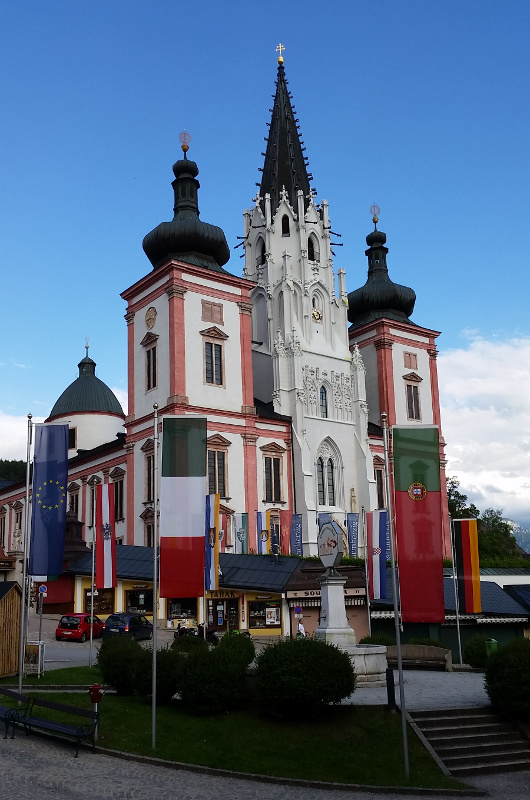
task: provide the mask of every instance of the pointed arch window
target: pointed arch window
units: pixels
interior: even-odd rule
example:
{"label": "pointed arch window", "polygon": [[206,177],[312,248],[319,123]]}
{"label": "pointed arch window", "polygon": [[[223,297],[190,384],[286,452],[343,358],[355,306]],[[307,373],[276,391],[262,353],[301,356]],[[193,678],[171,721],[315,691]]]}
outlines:
{"label": "pointed arch window", "polygon": [[290,236],[290,227],[289,218],[285,213],[282,217],[282,236]]}
{"label": "pointed arch window", "polygon": [[319,261],[319,246],[317,238],[314,234],[310,234],[308,241],[308,261]]}
{"label": "pointed arch window", "polygon": [[334,466],[332,460],[328,458],[327,467],[327,499],[328,505],[333,506],[335,505],[335,489],[334,470]]}
{"label": "pointed arch window", "polygon": [[318,500],[319,506],[335,506],[336,502],[335,481],[335,467],[332,458],[324,459],[322,456],[317,459],[317,480]]}
{"label": "pointed arch window", "polygon": [[328,410],[327,391],[325,387],[321,385],[320,390],[320,415],[323,419],[328,417]]}
{"label": "pointed arch window", "polygon": [[257,256],[257,266],[266,265],[266,249],[264,240],[260,237],[258,241]]}
{"label": "pointed arch window", "polygon": [[317,458],[317,476],[318,498],[318,502],[320,506],[326,505],[326,500],[324,478],[324,461],[322,457]]}

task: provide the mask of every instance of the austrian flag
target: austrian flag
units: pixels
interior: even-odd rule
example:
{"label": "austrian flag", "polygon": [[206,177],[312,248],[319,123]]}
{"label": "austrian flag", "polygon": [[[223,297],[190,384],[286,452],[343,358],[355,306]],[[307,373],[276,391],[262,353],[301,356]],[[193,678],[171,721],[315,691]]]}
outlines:
{"label": "austrian flag", "polygon": [[114,495],[113,485],[107,484],[98,484],[96,491],[96,568],[95,585],[97,589],[113,588],[117,585],[116,576],[116,549],[115,526]]}

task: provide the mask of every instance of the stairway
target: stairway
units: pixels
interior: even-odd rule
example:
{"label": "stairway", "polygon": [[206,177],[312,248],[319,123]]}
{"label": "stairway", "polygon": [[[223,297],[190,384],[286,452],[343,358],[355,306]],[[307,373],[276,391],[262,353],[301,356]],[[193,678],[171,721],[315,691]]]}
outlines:
{"label": "stairway", "polygon": [[488,708],[469,708],[438,711],[424,711],[410,712],[410,716],[438,756],[453,775],[458,776],[510,771],[530,768],[530,743],[511,723],[507,722]]}

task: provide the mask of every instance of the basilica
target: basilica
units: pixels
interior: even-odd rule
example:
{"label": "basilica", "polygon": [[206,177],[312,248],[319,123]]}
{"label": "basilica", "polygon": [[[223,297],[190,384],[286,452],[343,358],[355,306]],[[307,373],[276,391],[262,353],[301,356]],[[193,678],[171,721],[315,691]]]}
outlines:
{"label": "basilica", "polygon": [[[440,427],[442,488],[445,483],[436,362],[436,332],[411,320],[416,293],[390,280],[385,233],[378,229],[377,207],[373,207],[373,230],[366,235],[367,277],[366,284],[347,295],[345,268],[334,270],[330,204],[316,197],[286,79],[284,60],[280,55],[260,187],[250,209],[243,210],[244,274],[235,275],[223,230],[199,218],[199,166],[191,159],[187,135],[181,135],[182,151],[173,168],[174,209],[171,221],[161,223],[142,240],[149,265],[145,275],[123,291],[127,337],[128,407],[126,416],[111,389],[96,374],[96,364],[88,350],[79,363],[79,376],[59,397],[46,421],[69,425],[69,474],[65,577],[48,590],[47,605],[56,610],[83,610],[87,587],[69,567],[86,556],[95,531],[95,488],[100,483],[114,484],[117,544],[122,545],[122,581],[130,599],[107,598],[110,607],[141,607],[148,582],[138,565],[155,541],[155,415],[202,415],[208,420],[206,492],[221,496],[222,552],[236,553],[233,515],[248,513],[248,553],[259,552],[256,512],[268,512],[279,532],[293,514],[301,515],[303,555],[315,555],[319,514],[327,513],[343,526],[347,513],[386,508],[381,413],[386,413],[389,425],[435,425]],[[6,580],[20,580],[26,485],[14,484],[0,488],[0,574]],[[443,496],[443,554],[450,555],[447,503]],[[280,534],[283,555],[288,555],[289,539]],[[358,551],[362,557],[365,543],[361,532]]]}

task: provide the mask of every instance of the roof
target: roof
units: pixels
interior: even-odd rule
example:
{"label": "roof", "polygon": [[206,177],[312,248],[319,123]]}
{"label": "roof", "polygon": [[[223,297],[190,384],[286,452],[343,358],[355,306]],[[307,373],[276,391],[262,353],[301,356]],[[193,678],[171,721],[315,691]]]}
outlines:
{"label": "roof", "polygon": [[[292,575],[287,588],[291,591],[298,590],[320,590],[321,586],[318,579],[324,575],[326,569],[318,560],[314,561],[300,560],[298,565]],[[366,586],[366,581],[363,567],[358,566],[344,565],[342,564],[337,567],[339,574],[346,579],[345,588],[357,588]]]}
{"label": "roof", "polygon": [[[149,547],[145,547],[128,545],[121,545],[116,547],[116,566],[117,578],[126,579],[152,580],[153,574],[153,549]],[[92,554],[88,553],[72,564],[65,572],[80,575],[90,575],[92,571]]]}
{"label": "roof", "polygon": [[[482,615],[529,617],[529,609],[525,607],[514,599],[496,583],[491,581],[480,581],[482,611]],[[393,592],[391,570],[387,569],[386,583],[387,597],[383,600],[373,600],[370,605],[373,610],[381,610],[393,606]],[[447,613],[455,613],[456,609],[453,578],[444,577],[444,605]]]}
{"label": "roof", "polygon": [[18,582],[14,581],[2,581],[0,584],[0,601],[15,587],[16,587],[15,591],[18,591],[21,595],[21,590]]}
{"label": "roof", "polygon": [[220,582],[222,586],[239,589],[251,589],[278,592],[284,591],[287,583],[300,562],[300,558],[287,556],[259,555],[249,555],[225,553],[220,553],[220,567],[222,575]]}
{"label": "roof", "polygon": [[49,419],[72,413],[100,412],[119,415],[124,418],[124,412],[118,400],[110,388],[95,375],[96,364],[88,355],[78,363],[79,377],[65,389],[52,408]]}
{"label": "roof", "polygon": [[14,485],[20,481],[15,481],[7,479],[0,479],[0,490],[4,489],[10,486]]}
{"label": "roof", "polygon": [[279,414],[274,411],[274,405],[272,401],[267,403],[262,401],[257,398],[254,398],[254,405],[256,409],[257,416],[261,418],[290,422],[292,418],[289,416]]}
{"label": "roof", "polygon": [[527,613],[530,612],[530,584],[525,585],[511,584],[503,587],[505,592],[509,594],[512,598],[527,610]]}

